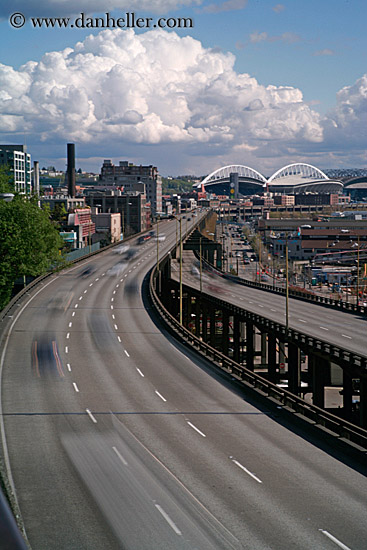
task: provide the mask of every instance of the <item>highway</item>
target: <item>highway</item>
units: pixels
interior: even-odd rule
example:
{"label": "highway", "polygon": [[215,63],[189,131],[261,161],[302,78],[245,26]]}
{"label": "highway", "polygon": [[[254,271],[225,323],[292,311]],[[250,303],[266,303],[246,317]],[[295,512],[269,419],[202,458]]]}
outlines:
{"label": "highway", "polygon": [[[367,316],[337,310],[289,297],[289,327],[319,339],[324,340],[363,356],[367,355],[366,339],[367,323]],[[203,292],[210,294],[250,311],[255,312],[277,322],[285,324],[286,312],[286,300],[285,296],[242,285],[225,278],[214,272],[210,272],[203,270]],[[186,251],[183,270],[183,282],[199,290],[200,285],[198,271],[199,262],[195,258],[192,252]],[[179,278],[178,266],[174,265],[172,272],[175,279]],[[195,266],[196,270],[191,269]]]}
{"label": "highway", "polygon": [[[45,281],[45,285],[36,289],[15,315],[2,357],[2,413],[8,458],[28,539],[33,550],[44,549],[250,549],[365,549],[367,540],[366,507],[367,494],[366,469],[332,452],[325,443],[316,442],[289,424],[282,411],[256,403],[243,390],[171,339],[149,309],[143,280],[156,261],[156,242],[150,241],[136,248],[136,255],[124,264],[116,253],[108,250]],[[175,221],[159,225],[168,238],[159,247],[167,250],[176,238]],[[264,297],[257,306],[273,306],[273,295],[256,291]]]}

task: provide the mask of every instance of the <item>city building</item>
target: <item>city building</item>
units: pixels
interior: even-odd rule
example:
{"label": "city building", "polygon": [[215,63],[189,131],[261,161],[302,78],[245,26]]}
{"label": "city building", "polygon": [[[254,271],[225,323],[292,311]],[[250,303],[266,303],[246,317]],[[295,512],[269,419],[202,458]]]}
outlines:
{"label": "city building", "polygon": [[8,166],[13,180],[15,191],[22,193],[29,194],[31,193],[31,176],[32,172],[31,161],[31,155],[27,151],[27,145],[0,145],[0,165]]}
{"label": "city building", "polygon": [[[114,165],[111,160],[104,160],[100,175],[100,183],[118,186],[123,186],[125,192],[137,192],[145,193],[147,202],[150,203],[152,215],[155,216],[162,212],[162,180],[157,168],[152,165],[147,166],[139,165],[135,165],[126,161],[120,161],[118,166]],[[138,184],[140,185],[140,189],[135,186]],[[146,185],[144,190],[142,184]]]}
{"label": "city building", "polygon": [[91,244],[93,235],[95,232],[95,225],[92,221],[91,216],[91,212],[90,208],[84,208],[80,209],[76,209],[68,215],[68,228],[69,232],[74,231],[77,235],[75,243],[75,248],[83,248]]}
{"label": "city building", "polygon": [[122,193],[118,191],[107,193],[101,191],[88,194],[86,198],[86,203],[91,207],[98,207],[98,210],[103,213],[119,213],[121,216],[121,230],[124,237],[149,229],[150,225],[150,211],[145,195],[138,193]]}
{"label": "city building", "polygon": [[121,240],[122,233],[121,222],[121,217],[120,213],[114,213],[98,212],[98,208],[96,207],[92,209],[92,221],[95,225],[95,233],[92,239],[92,243],[99,242],[105,245],[117,242]]}
{"label": "city building", "polygon": [[46,194],[40,198],[40,202],[41,208],[44,204],[49,206],[51,213],[55,208],[55,206],[63,206],[67,212],[74,209],[81,208],[85,208],[85,198],[83,197],[72,198],[65,195],[58,195],[48,194],[44,193]]}

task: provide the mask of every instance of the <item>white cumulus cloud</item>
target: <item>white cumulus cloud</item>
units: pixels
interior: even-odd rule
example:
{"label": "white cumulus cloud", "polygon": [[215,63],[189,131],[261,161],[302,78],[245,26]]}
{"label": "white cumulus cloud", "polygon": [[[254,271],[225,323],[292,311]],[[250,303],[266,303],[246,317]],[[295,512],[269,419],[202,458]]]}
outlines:
{"label": "white cumulus cloud", "polygon": [[236,150],[258,150],[261,155],[270,148],[276,156],[276,150],[322,141],[323,133],[320,116],[304,102],[301,90],[288,86],[263,86],[246,73],[238,74],[234,69],[235,57],[231,54],[204,48],[200,42],[190,37],[180,37],[173,32],[157,31],[136,34],[132,31],[106,30],[62,51],[49,52],[38,62],[30,61],[18,69],[0,64],[0,129],[9,141],[12,134],[27,132],[34,142],[61,143],[72,141],[102,150],[106,153],[118,143],[122,150],[126,145],[181,144],[182,150],[211,155],[220,148],[222,153]]}

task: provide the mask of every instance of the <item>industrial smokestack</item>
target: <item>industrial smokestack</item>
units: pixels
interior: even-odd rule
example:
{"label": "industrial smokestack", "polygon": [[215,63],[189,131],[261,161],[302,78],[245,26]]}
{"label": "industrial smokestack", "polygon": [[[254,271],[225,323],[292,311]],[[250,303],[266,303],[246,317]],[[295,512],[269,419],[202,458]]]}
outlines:
{"label": "industrial smokestack", "polygon": [[33,180],[33,193],[39,195],[40,191],[39,169],[39,163],[38,161],[34,161]]}
{"label": "industrial smokestack", "polygon": [[71,143],[67,143],[67,173],[68,193],[69,197],[75,197],[76,190],[75,183],[75,144]]}

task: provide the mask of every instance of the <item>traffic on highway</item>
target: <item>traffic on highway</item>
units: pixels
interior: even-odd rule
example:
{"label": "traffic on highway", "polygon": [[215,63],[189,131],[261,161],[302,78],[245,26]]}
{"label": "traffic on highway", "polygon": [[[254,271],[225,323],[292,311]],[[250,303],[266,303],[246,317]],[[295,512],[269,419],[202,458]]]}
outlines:
{"label": "traffic on highway", "polygon": [[[177,244],[178,221],[160,221],[158,238],[134,238],[53,275],[27,295],[9,321],[1,362],[1,431],[5,463],[29,545],[33,549],[185,549],[307,550],[364,549],[367,536],[365,517],[367,488],[366,471],[353,457],[346,458],[289,421],[285,413],[270,403],[257,402],[230,378],[214,370],[209,362],[174,340],[153,311],[148,298],[147,275],[160,258]],[[205,271],[203,281],[205,291],[222,294],[225,299],[263,310],[277,318],[284,316],[284,303],[256,289],[243,289]],[[342,338],[336,321],[303,311],[295,303],[291,323],[323,324],[335,339]],[[197,264],[183,263],[186,283],[199,285]],[[363,337],[357,326],[343,325],[342,331],[362,347]],[[189,230],[205,216],[204,212],[187,220]]]}

